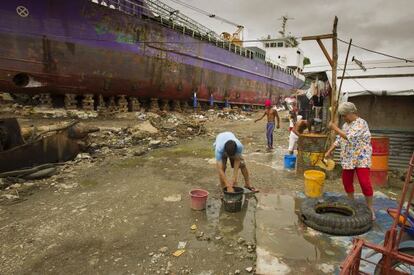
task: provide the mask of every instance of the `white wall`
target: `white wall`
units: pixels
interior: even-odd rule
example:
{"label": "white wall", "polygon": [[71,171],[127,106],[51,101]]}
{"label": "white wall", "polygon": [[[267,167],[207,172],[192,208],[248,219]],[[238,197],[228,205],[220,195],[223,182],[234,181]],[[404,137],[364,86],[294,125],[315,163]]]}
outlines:
{"label": "white wall", "polygon": [[[302,71],[303,67],[303,63],[304,57],[303,52],[300,48],[296,47],[297,48],[266,48],[266,57],[278,63],[282,66],[284,67],[289,66],[297,67],[301,69]],[[299,50],[300,54],[297,53]]]}

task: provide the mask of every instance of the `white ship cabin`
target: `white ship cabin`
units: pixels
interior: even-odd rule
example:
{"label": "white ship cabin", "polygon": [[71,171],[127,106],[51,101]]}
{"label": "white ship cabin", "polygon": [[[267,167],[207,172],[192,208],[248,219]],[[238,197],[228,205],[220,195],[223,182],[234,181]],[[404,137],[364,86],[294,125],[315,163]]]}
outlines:
{"label": "white ship cabin", "polygon": [[261,46],[266,50],[266,58],[284,68],[288,68],[300,73],[303,69],[304,65],[303,66],[304,55],[302,50],[298,47],[298,43],[295,38],[290,36],[277,38],[271,38],[269,35],[267,38],[262,40],[263,45]]}

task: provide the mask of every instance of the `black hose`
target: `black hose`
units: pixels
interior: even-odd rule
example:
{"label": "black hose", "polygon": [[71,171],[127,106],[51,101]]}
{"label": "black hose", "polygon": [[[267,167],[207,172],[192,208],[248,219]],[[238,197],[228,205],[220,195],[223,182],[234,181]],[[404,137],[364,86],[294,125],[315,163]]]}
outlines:
{"label": "black hose", "polygon": [[29,175],[31,174],[39,171],[42,170],[55,167],[59,165],[63,165],[65,163],[47,163],[49,164],[45,164],[37,166],[30,168],[23,169],[10,171],[8,172],[0,173],[0,178],[13,177],[24,177],[25,175]]}

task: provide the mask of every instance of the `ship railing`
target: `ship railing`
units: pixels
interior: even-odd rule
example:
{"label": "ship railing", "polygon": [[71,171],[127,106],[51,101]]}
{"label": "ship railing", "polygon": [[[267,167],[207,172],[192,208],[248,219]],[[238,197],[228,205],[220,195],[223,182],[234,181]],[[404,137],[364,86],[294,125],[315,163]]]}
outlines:
{"label": "ship railing", "polygon": [[92,0],[94,3],[117,10],[127,14],[136,16],[142,14],[144,10],[151,12],[154,17],[153,19],[164,25],[200,40],[207,41],[219,47],[223,48],[240,55],[252,59],[254,54],[250,50],[243,48],[223,39],[213,31],[202,25],[190,18],[182,14],[163,3],[159,1],[149,0],[145,1],[146,5],[140,5],[139,3],[128,0]]}
{"label": "ship railing", "polygon": [[278,62],[274,61],[274,60],[267,57],[266,57],[265,61],[267,65],[277,70],[281,71],[290,75],[296,76],[294,70],[288,67],[284,67],[280,66]]}
{"label": "ship railing", "polygon": [[188,28],[193,29],[198,32],[202,35],[210,36],[215,38],[218,40],[222,40],[219,35],[212,30],[206,27],[194,20],[187,16],[183,14],[178,10],[171,7],[160,1],[154,0],[145,0],[145,2],[152,11],[160,15],[163,15],[169,19],[174,21],[178,21],[183,24],[187,26]]}
{"label": "ship railing", "polygon": [[92,2],[109,8],[118,10],[124,13],[131,15],[136,16],[140,15],[149,11],[148,7],[132,0],[92,0]]}

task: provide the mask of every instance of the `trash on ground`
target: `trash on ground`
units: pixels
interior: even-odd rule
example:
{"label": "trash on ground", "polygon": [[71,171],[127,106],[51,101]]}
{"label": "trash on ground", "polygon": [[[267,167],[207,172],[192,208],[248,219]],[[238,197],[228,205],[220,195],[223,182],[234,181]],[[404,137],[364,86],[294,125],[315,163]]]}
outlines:
{"label": "trash on ground", "polygon": [[185,241],[181,241],[178,243],[178,247],[176,247],[180,250],[184,249],[185,247],[186,249],[187,242]]}
{"label": "trash on ground", "polygon": [[184,249],[179,249],[181,250],[176,250],[172,255],[176,257],[178,257],[182,255],[185,251]]}

